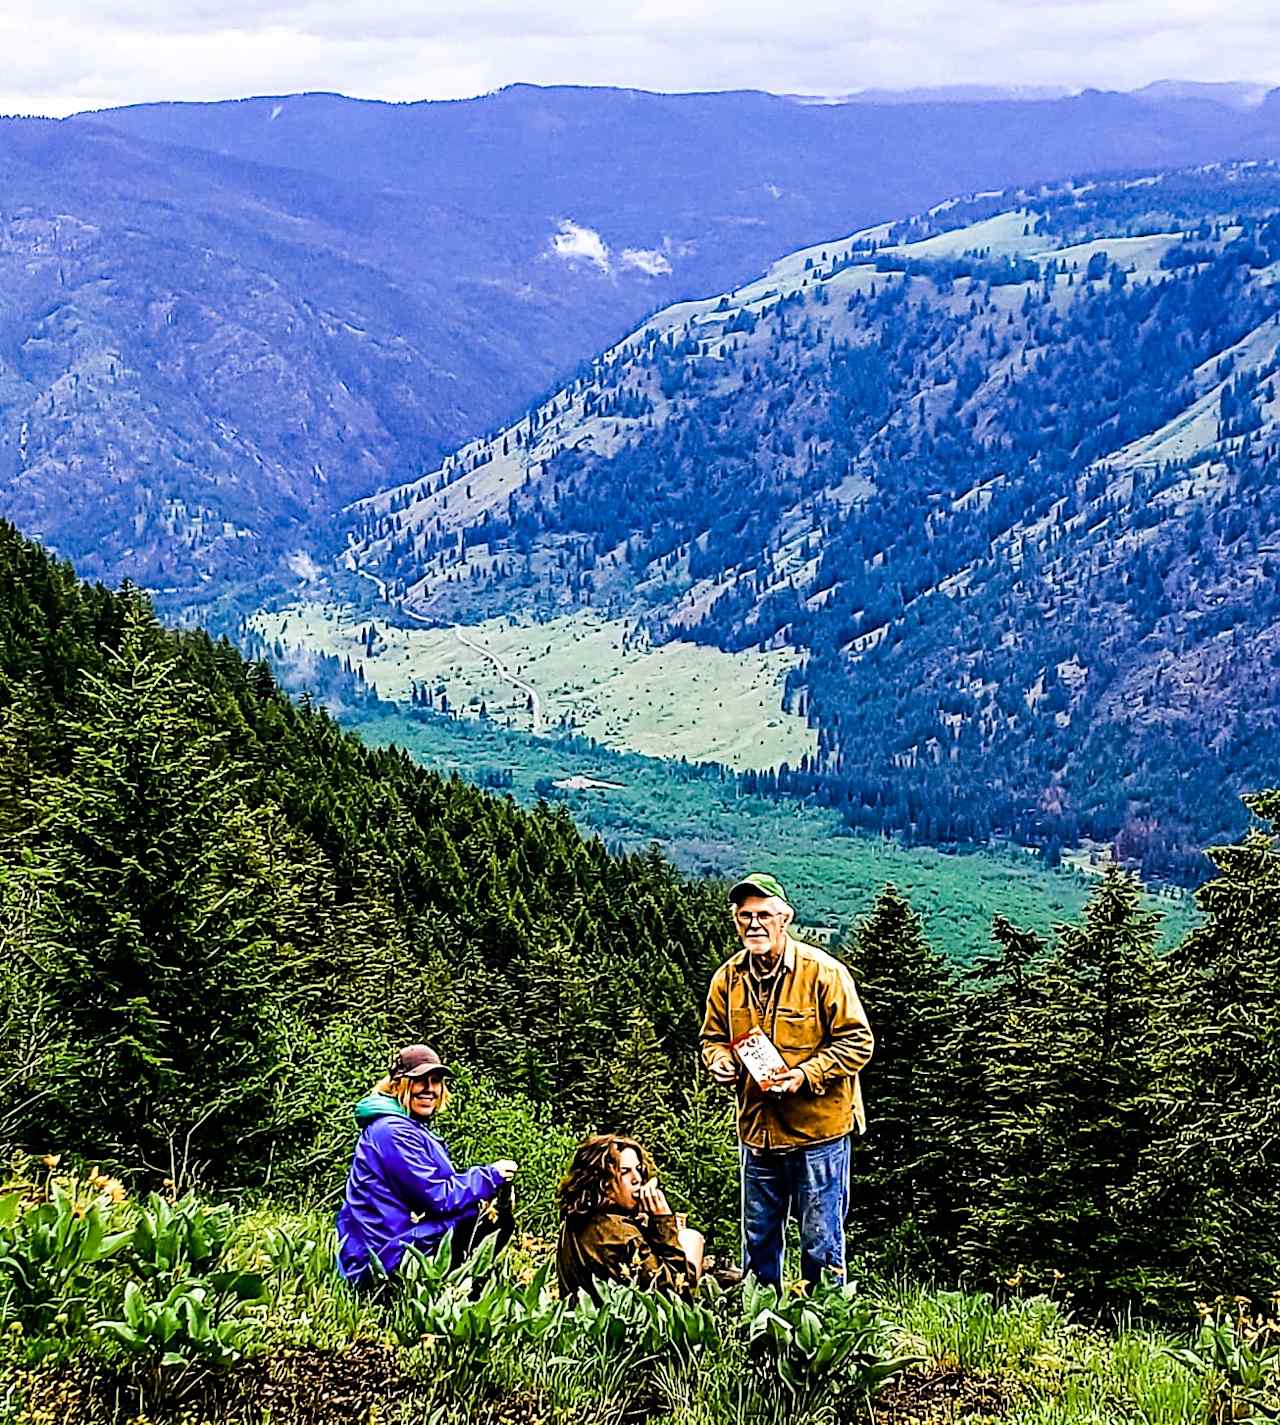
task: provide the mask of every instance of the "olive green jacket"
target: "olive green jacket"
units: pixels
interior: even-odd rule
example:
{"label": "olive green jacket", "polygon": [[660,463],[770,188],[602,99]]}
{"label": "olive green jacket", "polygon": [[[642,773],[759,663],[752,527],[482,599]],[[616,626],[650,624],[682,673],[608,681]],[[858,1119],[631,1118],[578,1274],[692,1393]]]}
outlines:
{"label": "olive green jacket", "polygon": [[789,937],[781,968],[771,981],[762,985],[750,971],[748,950],[742,950],[719,967],[711,980],[700,1039],[703,1063],[709,1068],[718,1061],[737,1062],[730,1043],[758,1024],[771,1039],[790,1068],[802,1069],[805,1084],[792,1094],[763,1091],[743,1069],[738,1076],[738,1136],[746,1147],[785,1150],[817,1145],[866,1128],[858,1072],[872,1057],[874,1040],[848,967],[821,950]]}
{"label": "olive green jacket", "polygon": [[633,1285],[645,1290],[658,1289],[688,1296],[694,1281],[679,1236],[675,1215],[651,1216],[629,1213],[619,1208],[602,1208],[584,1217],[574,1217],[562,1223],[556,1250],[557,1274],[561,1296],[573,1301],[581,1289],[594,1301],[599,1301],[595,1283],[602,1279]]}

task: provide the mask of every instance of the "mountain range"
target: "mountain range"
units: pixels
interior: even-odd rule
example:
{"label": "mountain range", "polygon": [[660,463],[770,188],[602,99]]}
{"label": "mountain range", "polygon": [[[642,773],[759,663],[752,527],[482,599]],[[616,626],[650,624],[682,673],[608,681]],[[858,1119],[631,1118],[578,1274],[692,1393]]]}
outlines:
{"label": "mountain range", "polygon": [[969,193],[1093,172],[1169,167],[1280,153],[1280,93],[1243,108],[1236,95],[1084,93],[1066,98],[815,103],[758,93],[691,95],[515,86],[473,101],[391,105],[312,94],[219,103],[150,105],[53,120],[0,120],[0,512],[98,578],[139,580],[170,606],[200,609],[239,590],[306,577],[329,558],[329,517],[349,501],[432,468],[463,441],[505,423],[655,309],[741,284],[794,248]]}
{"label": "mountain range", "polygon": [[1274,582],[1280,512],[1276,480],[1280,168],[1249,163],[984,195],[792,253],[753,282],[658,313],[517,422],[456,452],[437,469],[352,509],[348,559],[412,617],[452,622],[506,610],[554,612],[582,604],[643,621],[651,639],[689,638],[726,648],[791,647],[805,656],[788,680],[788,702],[818,730],[818,752],[769,782],[843,807],[851,824],[947,842],[1001,835],[1045,847],[1103,836],[1152,874],[1194,878],[1202,841],[1239,829],[1239,792],[1264,783],[1279,754],[1280,599]]}

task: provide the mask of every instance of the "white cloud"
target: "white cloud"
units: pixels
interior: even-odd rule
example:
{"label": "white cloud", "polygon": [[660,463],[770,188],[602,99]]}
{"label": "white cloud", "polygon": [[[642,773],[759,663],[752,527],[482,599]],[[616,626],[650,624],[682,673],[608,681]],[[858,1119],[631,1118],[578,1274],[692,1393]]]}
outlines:
{"label": "white cloud", "polygon": [[624,247],[616,258],[599,231],[565,218],[550,241],[551,251],[561,259],[572,262],[583,261],[592,263],[602,273],[608,274],[615,270],[631,269],[653,277],[669,275],[672,271],[672,258],[687,255],[695,249],[692,242],[675,242],[665,237],[661,248]]}
{"label": "white cloud", "polygon": [[666,254],[661,249],[645,249],[625,248],[621,255],[621,266],[634,268],[650,276],[658,276],[670,274],[673,266]]}
{"label": "white cloud", "polygon": [[592,262],[603,272],[608,273],[610,269],[609,250],[598,231],[578,224],[568,219],[563,219],[558,231],[551,239],[552,249],[557,256],[570,261],[583,260]]}
{"label": "white cloud", "polygon": [[0,13],[0,47],[7,57],[0,81],[0,110],[49,114],[157,99],[207,99],[324,89],[388,100],[467,97],[514,82],[611,85],[667,90],[759,88],[785,93],[837,95],[868,87],[911,87],[945,84],[1055,85],[1133,88],[1159,78],[1242,79],[1280,85],[1280,28],[1273,0],[1080,0],[903,0],[891,6],[850,6],[847,0],[797,0],[786,8],[771,0],[613,0],[431,0],[270,0],[70,0],[7,0]]}

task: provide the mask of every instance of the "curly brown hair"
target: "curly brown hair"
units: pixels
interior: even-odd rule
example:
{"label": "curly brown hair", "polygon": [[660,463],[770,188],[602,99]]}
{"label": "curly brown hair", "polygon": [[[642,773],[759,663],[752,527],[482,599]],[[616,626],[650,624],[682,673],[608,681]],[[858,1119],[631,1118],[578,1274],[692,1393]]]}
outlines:
{"label": "curly brown hair", "polygon": [[654,1174],[653,1163],[645,1149],[636,1140],[611,1133],[588,1136],[576,1149],[568,1171],[558,1187],[557,1196],[562,1220],[591,1214],[611,1200],[611,1194],[620,1166],[620,1154],[628,1148],[636,1153],[646,1179]]}

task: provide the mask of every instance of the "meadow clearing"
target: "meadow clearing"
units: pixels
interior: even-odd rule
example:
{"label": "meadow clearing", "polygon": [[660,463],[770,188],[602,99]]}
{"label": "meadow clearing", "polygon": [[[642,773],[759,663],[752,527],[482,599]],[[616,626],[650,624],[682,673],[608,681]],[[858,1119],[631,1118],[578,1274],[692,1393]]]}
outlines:
{"label": "meadow clearing", "polygon": [[530,695],[498,673],[481,648],[496,656],[512,674],[538,691],[543,727],[562,727],[613,748],[655,756],[719,762],[738,769],[775,767],[784,760],[794,765],[816,748],[816,734],[802,718],[782,711],[782,683],[799,656],[790,650],[734,653],[686,642],[650,646],[631,620],[607,619],[588,609],[537,624],[500,616],[460,630],[444,627],[401,626],[354,607],[334,602],[301,602],[253,615],[249,625],[271,645],[278,642],[286,662],[291,649],[307,649],[349,660],[385,698],[408,703],[415,687],[428,689],[437,708],[444,704],[464,717],[486,716],[515,730],[532,730]]}

